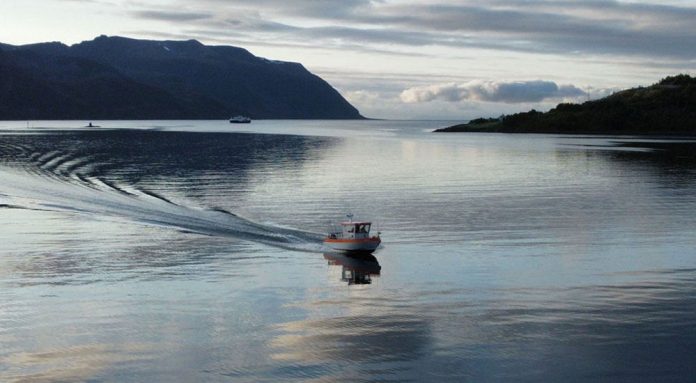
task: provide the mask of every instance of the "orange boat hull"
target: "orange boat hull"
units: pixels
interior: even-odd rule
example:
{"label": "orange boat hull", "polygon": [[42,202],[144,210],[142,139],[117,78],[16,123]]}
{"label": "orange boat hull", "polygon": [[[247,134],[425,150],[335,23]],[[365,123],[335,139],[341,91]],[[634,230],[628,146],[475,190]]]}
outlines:
{"label": "orange boat hull", "polygon": [[380,244],[382,240],[378,237],[370,237],[372,238],[358,239],[325,238],[324,243],[326,246],[334,250],[353,252],[373,252]]}

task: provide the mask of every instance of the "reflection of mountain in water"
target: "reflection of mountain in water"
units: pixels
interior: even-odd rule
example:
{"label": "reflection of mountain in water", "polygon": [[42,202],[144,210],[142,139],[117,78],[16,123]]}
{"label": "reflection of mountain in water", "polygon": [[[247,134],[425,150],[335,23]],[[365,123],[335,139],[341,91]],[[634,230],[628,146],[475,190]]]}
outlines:
{"label": "reflection of mountain in water", "polygon": [[640,151],[612,151],[608,156],[613,160],[627,166],[642,166],[650,170],[659,181],[674,187],[691,187],[696,177],[696,142],[664,141],[666,142],[618,142],[621,147],[644,149]]}
{"label": "reflection of mountain in water", "polygon": [[258,135],[227,133],[130,130],[117,130],[62,131],[39,134],[3,134],[0,146],[0,162],[24,168],[32,168],[51,175],[79,181],[85,177],[93,177],[131,185],[164,178],[168,180],[185,183],[189,180],[188,186],[195,188],[204,176],[219,175],[235,183],[244,181],[244,176],[252,167],[265,166],[299,167],[309,156],[309,152],[324,148],[331,144],[331,139],[315,137],[272,135]]}
{"label": "reflection of mountain in water", "polygon": [[656,140],[652,141],[644,140],[633,141],[629,140],[613,140],[601,145],[585,145],[587,150],[581,151],[558,150],[556,156],[561,159],[568,157],[575,162],[580,155],[588,158],[599,157],[610,161],[612,172],[620,174],[638,171],[646,174],[660,183],[675,188],[684,187],[688,188],[692,187],[696,178],[696,142],[690,141],[666,140],[662,141]]}
{"label": "reflection of mountain in water", "polygon": [[290,171],[301,166],[314,150],[320,150],[330,143],[330,139],[290,136],[252,135],[131,130],[110,131],[63,131],[38,134],[3,134],[0,146],[0,170],[7,181],[0,185],[0,193],[8,198],[6,205],[25,203],[23,207],[75,212],[100,218],[106,216],[124,218],[137,222],[165,226],[210,235],[230,236],[295,249],[318,249],[318,237],[312,233],[257,224],[239,217],[228,210],[234,206],[234,192],[247,189],[251,171],[276,171],[275,166]]}
{"label": "reflection of mountain in water", "polygon": [[325,253],[324,258],[328,260],[329,265],[342,267],[342,281],[346,282],[350,285],[357,284],[371,284],[373,276],[380,276],[381,268],[375,256],[368,254],[353,254],[331,253]]}

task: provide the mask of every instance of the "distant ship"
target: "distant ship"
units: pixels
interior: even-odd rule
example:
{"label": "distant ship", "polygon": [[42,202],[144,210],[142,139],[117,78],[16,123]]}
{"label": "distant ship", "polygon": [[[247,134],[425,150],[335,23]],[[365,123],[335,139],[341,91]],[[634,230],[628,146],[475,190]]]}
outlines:
{"label": "distant ship", "polygon": [[232,123],[250,123],[251,121],[251,119],[249,117],[240,115],[238,115],[229,119],[229,122]]}

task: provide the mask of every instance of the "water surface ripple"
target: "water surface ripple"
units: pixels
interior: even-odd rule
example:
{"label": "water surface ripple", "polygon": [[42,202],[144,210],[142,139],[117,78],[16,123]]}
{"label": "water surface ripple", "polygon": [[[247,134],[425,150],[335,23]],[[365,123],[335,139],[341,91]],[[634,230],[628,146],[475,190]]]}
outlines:
{"label": "water surface ripple", "polygon": [[[35,124],[0,122],[0,382],[280,381],[593,381],[693,381],[696,376],[696,237],[696,147],[693,142],[629,137],[470,134],[438,135],[427,133],[442,122],[338,121],[256,121],[242,128],[216,121],[98,122],[109,129],[79,129],[85,123],[65,121]],[[348,212],[375,222],[385,245],[372,256],[353,257],[325,252],[319,240],[327,226]]]}

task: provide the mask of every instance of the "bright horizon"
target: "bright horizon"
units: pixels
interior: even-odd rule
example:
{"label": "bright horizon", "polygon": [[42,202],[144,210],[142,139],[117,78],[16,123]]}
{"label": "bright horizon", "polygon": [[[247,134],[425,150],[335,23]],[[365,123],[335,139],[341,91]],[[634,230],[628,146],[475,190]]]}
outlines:
{"label": "bright horizon", "polygon": [[493,0],[483,5],[473,1],[460,1],[454,4],[443,1],[311,1],[244,0],[238,1],[205,0],[196,2],[144,0],[139,2],[112,0],[36,0],[31,3],[11,0],[0,3],[0,42],[15,45],[51,41],[73,44],[105,34],[142,39],[198,40],[207,45],[232,45],[247,49],[253,54],[270,59],[299,62],[331,84],[366,117],[400,119],[468,119],[536,109],[545,110],[562,101],[579,102],[591,97],[598,98],[618,89],[651,84],[668,75],[696,73],[696,3],[689,1],[635,1]]}

